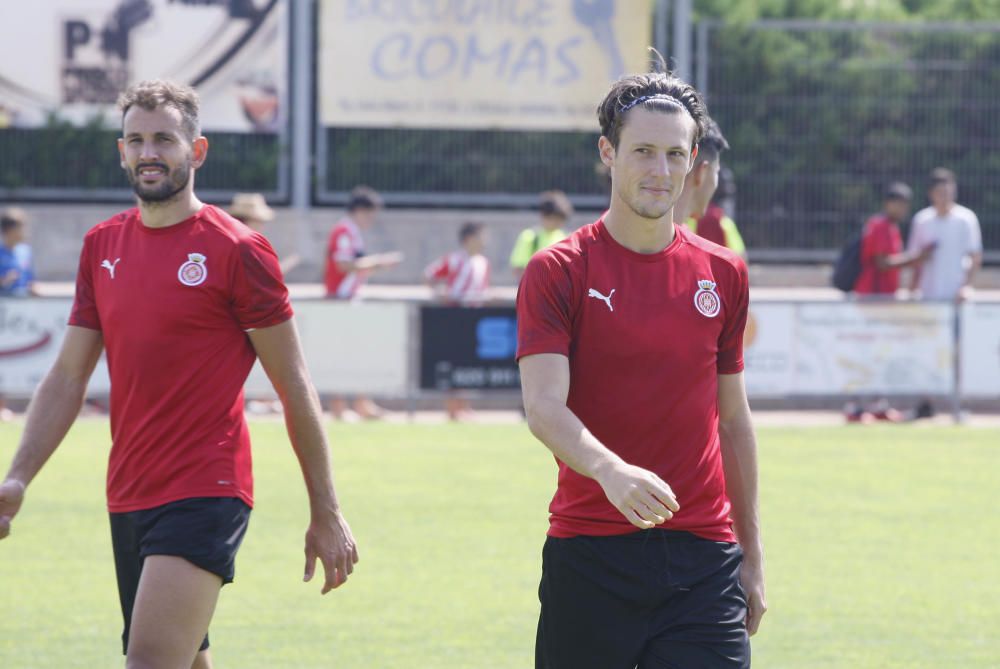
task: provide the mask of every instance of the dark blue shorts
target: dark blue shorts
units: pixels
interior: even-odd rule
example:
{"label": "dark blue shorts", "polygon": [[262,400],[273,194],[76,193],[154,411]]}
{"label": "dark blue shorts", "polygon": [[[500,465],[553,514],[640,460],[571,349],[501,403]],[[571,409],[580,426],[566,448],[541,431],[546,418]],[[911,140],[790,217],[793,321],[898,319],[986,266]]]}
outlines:
{"label": "dark blue shorts", "polygon": [[[193,498],[181,500],[150,509],[131,512],[110,514],[111,533],[119,595],[124,622],[122,638],[123,652],[127,653],[127,647],[131,618],[145,557],[152,555],[168,555],[182,557],[196,566],[219,576],[224,584],[232,582],[235,574],[235,557],[247,529],[251,508],[239,498]],[[205,650],[210,646],[207,634],[200,649]]]}
{"label": "dark blue shorts", "polygon": [[750,668],[750,645],[745,623],[747,604],[738,576],[743,552],[737,544],[705,540],[687,532],[653,529],[620,536],[600,537],[547,538],[543,551],[543,571],[539,589],[541,608],[536,641],[536,669],[743,669]]}

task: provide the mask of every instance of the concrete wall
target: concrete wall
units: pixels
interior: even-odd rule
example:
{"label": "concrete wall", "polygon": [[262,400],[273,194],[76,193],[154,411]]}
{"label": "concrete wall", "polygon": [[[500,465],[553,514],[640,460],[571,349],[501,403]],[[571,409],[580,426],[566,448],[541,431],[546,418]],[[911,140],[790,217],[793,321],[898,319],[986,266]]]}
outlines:
{"label": "concrete wall", "polygon": [[[491,260],[494,285],[513,285],[514,279],[508,267],[509,254],[517,234],[537,221],[537,213],[530,211],[467,211],[388,209],[383,211],[377,224],[366,233],[369,252],[400,250],[406,255],[400,266],[376,275],[372,282],[396,284],[420,283],[424,267],[437,257],[456,248],[458,231],[463,222],[474,220],[485,223],[487,230],[487,253]],[[92,226],[125,208],[121,204],[89,205],[23,205],[29,216],[30,235],[35,257],[37,275],[40,281],[69,281],[74,280],[83,236]],[[278,208],[276,218],[264,231],[281,257],[296,253],[302,258],[302,263],[288,274],[288,280],[298,282],[318,282],[322,280],[324,254],[330,229],[344,213],[338,209],[315,209],[302,221],[290,210]],[[591,222],[595,215],[583,214],[574,218],[573,227]]]}
{"label": "concrete wall", "polygon": [[[373,276],[372,283],[395,284],[422,283],[422,269],[435,258],[457,247],[457,234],[462,222],[473,220],[484,222],[488,231],[487,252],[492,264],[492,283],[496,286],[514,285],[515,281],[508,265],[509,252],[519,231],[537,223],[537,213],[529,210],[502,211],[474,210],[388,209],[382,212],[379,222],[366,235],[370,252],[397,250],[404,252],[405,258],[400,266]],[[74,280],[83,236],[90,227],[125,208],[122,204],[89,205],[23,205],[29,216],[38,277],[43,281],[69,281]],[[290,282],[322,282],[325,249],[330,229],[343,214],[341,209],[315,209],[300,221],[290,209],[276,209],[276,219],[264,230],[281,257],[297,253],[303,262],[287,274]],[[784,265],[750,263],[751,285],[757,287],[829,287],[831,268],[826,264]],[[979,289],[1000,290],[1000,267],[994,266],[982,271],[975,282]],[[575,215],[570,227],[575,228],[593,221],[598,213],[585,212]]]}

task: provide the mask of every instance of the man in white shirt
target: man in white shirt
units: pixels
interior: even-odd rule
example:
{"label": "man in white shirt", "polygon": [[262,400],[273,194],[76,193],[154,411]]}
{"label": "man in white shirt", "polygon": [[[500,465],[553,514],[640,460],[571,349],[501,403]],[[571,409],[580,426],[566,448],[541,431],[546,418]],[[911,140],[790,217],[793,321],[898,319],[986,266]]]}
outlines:
{"label": "man in white shirt", "polygon": [[971,295],[973,278],[982,263],[982,245],[980,225],[975,213],[956,202],[957,187],[954,173],[944,168],[936,168],[931,173],[928,196],[932,205],[916,213],[913,219],[908,245],[910,252],[932,246],[934,251],[923,264],[915,266],[909,286],[925,300],[948,301],[963,301]]}

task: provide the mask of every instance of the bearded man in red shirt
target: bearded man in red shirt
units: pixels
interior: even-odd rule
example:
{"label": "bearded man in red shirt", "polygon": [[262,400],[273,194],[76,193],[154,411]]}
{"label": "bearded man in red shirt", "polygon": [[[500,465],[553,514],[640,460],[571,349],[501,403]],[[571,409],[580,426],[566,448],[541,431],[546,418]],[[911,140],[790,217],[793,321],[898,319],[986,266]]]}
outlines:
{"label": "bearded man in red shirt", "polygon": [[211,667],[207,632],[222,585],[233,580],[235,556],[247,527],[253,495],[249,433],[243,411],[243,384],[258,357],[284,406],[289,435],[303,472],[312,514],[305,539],[305,580],[311,580],[318,558],[326,571],[323,594],[345,582],[358,558],[355,542],[337,500],[317,395],[308,376],[277,258],[267,239],[215,206],[203,204],[194,194],[194,174],[207,159],[208,140],[200,134],[197,93],[191,88],[163,81],[138,82],[122,94],[123,134],[118,143],[122,166],[137,196],[139,205],[95,226],[85,235],[69,327],[56,363],[35,391],[19,447],[0,490],[0,538],[6,537],[30,483],[63,439],[81,407],[90,374],[105,349],[111,378],[111,448],[107,479],[107,494],[119,595],[125,624],[122,639],[128,667]]}

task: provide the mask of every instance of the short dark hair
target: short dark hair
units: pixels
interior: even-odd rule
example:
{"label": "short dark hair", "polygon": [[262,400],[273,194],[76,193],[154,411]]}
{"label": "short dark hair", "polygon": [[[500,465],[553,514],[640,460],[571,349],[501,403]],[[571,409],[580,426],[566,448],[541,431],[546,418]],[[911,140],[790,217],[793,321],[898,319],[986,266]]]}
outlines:
{"label": "short dark hair", "polygon": [[21,208],[11,207],[4,210],[0,216],[0,233],[7,234],[8,232],[24,225],[27,219],[27,215]]}
{"label": "short dark hair", "polygon": [[483,230],[485,226],[480,222],[471,221],[463,223],[459,232],[459,242],[463,243],[470,237],[480,234]]}
{"label": "short dark hair", "polygon": [[956,184],[956,179],[955,174],[952,170],[942,167],[937,167],[931,171],[929,181],[929,187],[933,187],[945,183]]}
{"label": "short dark hair", "polygon": [[695,122],[695,130],[692,147],[700,142],[706,130],[707,109],[701,96],[692,85],[667,72],[654,72],[650,73],[627,75],[617,80],[597,109],[602,135],[617,149],[622,128],[628,112],[636,106],[665,113],[687,112]]}
{"label": "short dark hair", "polygon": [[193,140],[200,135],[199,108],[200,104],[198,94],[192,87],[165,80],[145,80],[129,86],[119,97],[117,103],[122,115],[122,123],[129,109],[134,106],[138,106],[148,111],[152,111],[160,107],[173,107],[181,113],[183,128],[189,140]]}
{"label": "short dark hair", "polygon": [[364,209],[371,210],[383,208],[383,200],[379,193],[373,188],[364,185],[360,185],[353,188],[350,193],[347,203],[346,208],[349,213],[359,209]]}
{"label": "short dark hair", "polygon": [[884,191],[884,200],[891,200],[904,201],[908,202],[912,200],[912,189],[905,183],[896,181],[889,184]]}
{"label": "short dark hair", "polygon": [[704,135],[698,145],[698,155],[696,159],[697,163],[708,162],[718,159],[722,152],[731,148],[716,121],[710,118],[706,118],[705,129]]}
{"label": "short dark hair", "polygon": [[541,193],[540,198],[539,211],[541,215],[546,217],[553,216],[567,220],[574,214],[574,209],[572,204],[564,192],[557,190],[552,190]]}

